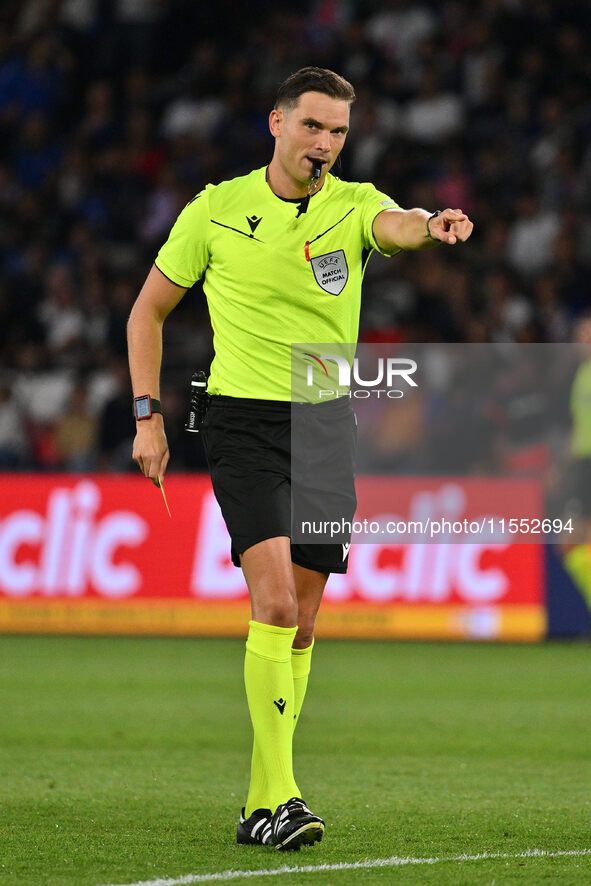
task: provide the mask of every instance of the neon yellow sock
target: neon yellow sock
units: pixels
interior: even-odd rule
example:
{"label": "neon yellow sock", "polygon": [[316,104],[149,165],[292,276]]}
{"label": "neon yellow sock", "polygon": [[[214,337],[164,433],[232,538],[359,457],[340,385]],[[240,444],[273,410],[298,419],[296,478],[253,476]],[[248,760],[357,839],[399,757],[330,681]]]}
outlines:
{"label": "neon yellow sock", "polygon": [[314,643],[313,639],[311,646],[301,649],[292,648],[291,652],[292,656],[292,666],[294,689],[294,713],[293,724],[294,732],[298,722],[303,703],[306,693],[311,665],[311,659]]}
{"label": "neon yellow sock", "polygon": [[566,569],[579,589],[585,597],[587,603],[591,608],[591,545],[587,544],[582,544],[570,550],[564,557],[564,564]]}
{"label": "neon yellow sock", "polygon": [[[311,664],[311,655],[314,644],[314,639],[309,647],[302,649],[291,648],[294,692],[294,704],[293,729],[295,730],[306,693]],[[251,768],[257,775],[253,781],[257,784],[257,795],[263,797],[268,794],[268,790],[265,770],[257,742],[254,742]],[[252,810],[248,806],[249,814]],[[261,808],[257,806],[252,808]]]}
{"label": "neon yellow sock", "polygon": [[247,818],[256,808],[270,808],[273,812],[277,806],[300,793],[293,776],[292,757],[292,746],[294,703],[294,689],[291,658],[291,649],[297,628],[286,628],[260,623],[250,620],[246,649],[244,675],[247,697],[254,734],[250,784],[245,813]]}

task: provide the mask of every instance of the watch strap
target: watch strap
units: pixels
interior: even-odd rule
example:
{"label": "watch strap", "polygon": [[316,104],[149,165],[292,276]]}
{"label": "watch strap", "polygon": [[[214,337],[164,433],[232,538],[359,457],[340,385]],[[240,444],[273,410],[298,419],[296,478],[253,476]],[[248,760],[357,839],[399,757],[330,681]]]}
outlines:
{"label": "watch strap", "polygon": [[[133,410],[134,418],[138,421],[149,419],[155,413],[163,414],[160,400],[150,395],[142,395],[133,399]],[[148,400],[149,410],[148,414],[142,415],[138,415],[138,410],[137,405],[138,401],[143,401],[147,399]]]}

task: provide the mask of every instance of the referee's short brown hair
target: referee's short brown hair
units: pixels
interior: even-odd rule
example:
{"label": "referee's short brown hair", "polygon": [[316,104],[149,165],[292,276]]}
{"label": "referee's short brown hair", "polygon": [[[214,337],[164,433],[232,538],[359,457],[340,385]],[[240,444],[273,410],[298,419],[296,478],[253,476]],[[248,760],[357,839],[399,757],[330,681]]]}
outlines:
{"label": "referee's short brown hair", "polygon": [[279,87],[275,104],[276,110],[280,106],[290,111],[295,107],[301,95],[308,92],[315,92],[323,94],[335,99],[343,100],[351,104],[355,101],[355,93],[351,84],[343,77],[330,70],[314,66],[309,66],[301,69],[290,75]]}

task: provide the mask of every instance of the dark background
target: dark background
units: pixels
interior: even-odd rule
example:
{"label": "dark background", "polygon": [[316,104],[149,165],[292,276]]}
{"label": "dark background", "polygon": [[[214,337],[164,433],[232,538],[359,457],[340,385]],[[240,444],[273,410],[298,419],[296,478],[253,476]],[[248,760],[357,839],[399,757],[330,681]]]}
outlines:
{"label": "dark background", "polygon": [[[207,183],[232,177],[269,162],[273,146],[266,124],[278,84],[290,73],[305,64],[320,64],[344,74],[357,88],[351,129],[337,174],[346,179],[372,181],[404,207],[458,207],[469,213],[477,227],[467,246],[400,255],[389,261],[373,256],[365,278],[361,338],[367,341],[566,342],[589,301],[586,279],[591,261],[591,101],[589,97],[591,9],[589,2],[530,0],[344,2],[252,3],[139,0],[5,0],[0,11],[0,465],[12,469],[120,470],[130,468],[132,425],[124,324],[155,255],[182,206]],[[210,363],[211,339],[204,295],[196,285],[166,322],[162,395],[174,470],[202,466],[202,452],[182,430],[190,372]]]}

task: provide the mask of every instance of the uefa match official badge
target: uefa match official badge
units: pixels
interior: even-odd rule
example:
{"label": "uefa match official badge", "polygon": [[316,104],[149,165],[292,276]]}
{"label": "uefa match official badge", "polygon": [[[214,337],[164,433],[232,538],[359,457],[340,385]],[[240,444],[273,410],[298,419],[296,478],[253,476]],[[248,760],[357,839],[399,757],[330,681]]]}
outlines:
{"label": "uefa match official badge", "polygon": [[342,292],[348,280],[349,272],[344,250],[341,249],[318,257],[311,258],[311,263],[316,281],[322,289],[331,294],[337,296]]}

